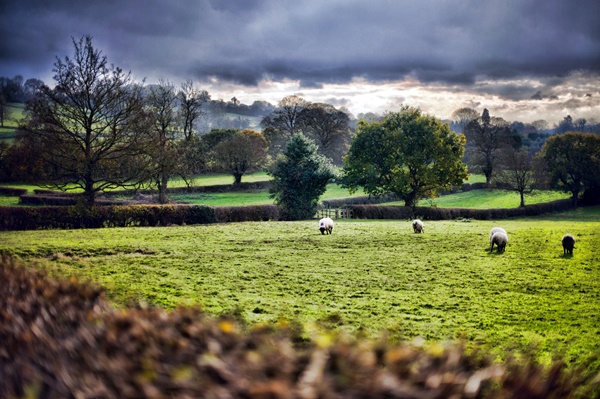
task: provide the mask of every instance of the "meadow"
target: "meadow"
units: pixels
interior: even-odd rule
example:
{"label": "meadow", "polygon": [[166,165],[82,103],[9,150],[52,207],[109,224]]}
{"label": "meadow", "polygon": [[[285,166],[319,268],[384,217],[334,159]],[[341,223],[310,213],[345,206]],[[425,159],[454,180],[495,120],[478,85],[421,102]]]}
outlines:
{"label": "meadow", "polygon": [[[140,303],[171,309],[181,305],[199,306],[213,314],[230,314],[252,324],[296,321],[310,329],[339,332],[375,339],[384,331],[392,342],[422,337],[431,342],[464,340],[468,343],[486,346],[501,358],[509,353],[534,349],[542,362],[559,356],[573,366],[595,361],[590,367],[600,370],[600,328],[600,209],[596,207],[559,214],[527,219],[495,221],[426,221],[425,234],[414,234],[409,221],[338,220],[333,235],[320,235],[316,221],[241,223],[170,227],[51,231],[0,232],[0,251],[60,275],[72,275],[101,284],[116,307]],[[511,238],[504,254],[489,253],[488,231],[495,225],[505,226]],[[559,240],[567,231],[578,238],[574,255],[565,257]]]}
{"label": "meadow", "polygon": [[[519,196],[516,192],[500,190],[479,189],[470,191],[421,200],[419,206],[455,207],[484,209],[489,208],[511,208],[519,206]],[[236,206],[272,204],[273,200],[269,196],[268,191],[263,189],[229,192],[189,193],[173,193],[169,195],[170,199],[175,202],[193,204],[202,204],[214,206]],[[192,185],[197,186],[227,185],[233,183],[232,175],[222,174],[207,174],[194,177]],[[569,194],[556,191],[535,191],[525,196],[526,204],[534,204],[569,198]],[[345,189],[334,183],[330,183],[320,200],[326,200],[366,196],[361,190],[351,194]],[[270,177],[264,172],[257,172],[243,177],[242,181],[250,183],[268,181]],[[0,196],[0,206],[18,206],[18,197],[12,197]],[[10,183],[2,186],[26,189],[31,193],[38,187],[30,184],[18,184]],[[169,188],[179,188],[186,187],[186,182],[179,178],[172,178],[169,183]],[[484,175],[471,175],[467,182],[472,183],[485,182]],[[404,205],[403,202],[391,202],[395,205]],[[123,199],[131,198],[123,195]]]}
{"label": "meadow", "polygon": [[24,105],[16,103],[8,103],[6,107],[7,112],[4,121],[4,126],[0,126],[0,140],[6,140],[10,142],[15,137],[17,130],[19,120],[23,119],[23,115]]}

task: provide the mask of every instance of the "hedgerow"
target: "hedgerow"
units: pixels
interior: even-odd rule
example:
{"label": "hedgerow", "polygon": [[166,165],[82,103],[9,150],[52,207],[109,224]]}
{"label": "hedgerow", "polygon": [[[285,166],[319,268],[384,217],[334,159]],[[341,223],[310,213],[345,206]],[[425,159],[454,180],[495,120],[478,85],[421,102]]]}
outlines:
{"label": "hedgerow", "polygon": [[76,206],[15,207],[0,207],[0,230],[68,229],[111,227],[146,226],[159,226],[214,223],[218,221],[214,210],[211,206],[195,205],[132,205],[128,206],[99,206],[89,209]]}
{"label": "hedgerow", "polygon": [[350,210],[353,218],[362,219],[408,219],[417,216],[424,219],[433,220],[452,220],[461,218],[468,219],[487,220],[540,215],[545,213],[562,212],[573,208],[573,202],[569,199],[530,205],[519,208],[473,209],[465,208],[410,207],[387,205],[389,206],[375,205],[348,205],[346,208]]}
{"label": "hedgerow", "polygon": [[239,206],[215,207],[216,217],[219,223],[234,222],[257,221],[262,221],[279,220],[279,207],[275,205],[256,205],[254,206]]}
{"label": "hedgerow", "polygon": [[23,195],[27,193],[27,189],[23,189],[6,187],[0,187],[0,195],[5,196],[19,196]]}
{"label": "hedgerow", "polygon": [[139,398],[144,397],[269,398],[549,398],[592,397],[600,393],[591,376],[575,370],[567,370],[560,362],[545,368],[528,359],[521,361],[510,359],[503,364],[493,363],[485,353],[476,350],[467,352],[459,345],[418,345],[406,343],[392,346],[383,339],[377,343],[362,342],[349,337],[324,335],[303,340],[304,331],[293,322],[250,329],[230,317],[212,318],[197,308],[180,308],[171,312],[140,307],[114,311],[104,298],[103,290],[89,283],[51,278],[44,273],[18,265],[11,259],[3,258],[0,262],[0,360],[0,397],[88,398],[95,397]]}

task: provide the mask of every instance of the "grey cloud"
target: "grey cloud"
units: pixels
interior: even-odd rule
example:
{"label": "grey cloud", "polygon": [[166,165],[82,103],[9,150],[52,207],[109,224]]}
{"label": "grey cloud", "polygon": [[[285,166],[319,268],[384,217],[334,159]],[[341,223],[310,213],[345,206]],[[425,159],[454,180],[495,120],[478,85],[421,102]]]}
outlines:
{"label": "grey cloud", "polygon": [[[531,98],[537,94],[553,96],[552,89],[576,71],[584,71],[590,79],[597,79],[600,72],[600,3],[596,0],[581,0],[574,3],[557,0],[486,1],[472,0],[441,2],[434,0],[376,0],[372,1],[350,0],[280,2],[276,0],[183,0],[175,2],[148,0],[85,2],[34,0],[2,2],[0,13],[4,18],[0,33],[6,40],[0,41],[0,76],[29,73],[49,75],[56,56],[70,55],[72,51],[71,39],[90,33],[109,60],[141,77],[167,76],[174,80],[192,77],[199,80],[210,78],[252,86],[258,85],[261,80],[299,80],[303,88],[318,88],[327,83],[346,83],[358,77],[375,82],[401,80],[409,76],[424,83],[436,82],[467,87],[473,90],[517,101]],[[546,86],[542,89],[524,84],[476,86],[477,82],[485,78],[510,80],[529,78],[544,81]]]}
{"label": "grey cloud", "polygon": [[535,94],[530,97],[532,99],[537,100],[541,100],[545,97],[542,94],[542,92],[538,90]]}

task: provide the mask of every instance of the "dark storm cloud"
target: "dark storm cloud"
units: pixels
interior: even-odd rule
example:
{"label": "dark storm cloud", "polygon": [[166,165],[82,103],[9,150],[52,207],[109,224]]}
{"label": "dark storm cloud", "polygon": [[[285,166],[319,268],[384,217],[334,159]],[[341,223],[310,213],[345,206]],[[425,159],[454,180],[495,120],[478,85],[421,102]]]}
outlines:
{"label": "dark storm cloud", "polygon": [[[134,0],[74,1],[21,0],[0,4],[3,22],[0,26],[0,76],[49,77],[55,57],[73,54],[71,39],[88,33],[113,63],[133,72],[136,77],[179,79],[192,78],[200,80],[211,78],[254,86],[264,79],[278,80],[289,79],[301,81],[301,87],[312,88],[328,83],[346,83],[357,77],[378,82],[399,80],[409,77],[425,83],[434,82],[463,85],[470,85],[481,79],[513,79],[528,78],[545,79],[550,88],[550,78],[567,76],[574,71],[583,71],[596,77],[600,72],[600,2],[596,0],[578,0],[571,2],[560,0],[498,0],[494,1],[380,0],[369,1],[347,0],[281,2],[277,0],[195,1]],[[506,98],[517,100],[534,97],[540,89],[516,84],[501,88],[483,87]]]}

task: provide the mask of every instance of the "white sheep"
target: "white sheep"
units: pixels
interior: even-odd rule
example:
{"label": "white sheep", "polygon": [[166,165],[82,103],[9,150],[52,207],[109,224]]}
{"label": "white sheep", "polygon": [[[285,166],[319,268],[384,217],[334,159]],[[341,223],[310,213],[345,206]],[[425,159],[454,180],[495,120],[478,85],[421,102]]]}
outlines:
{"label": "white sheep", "polygon": [[493,252],[493,248],[495,244],[497,247],[497,253],[504,252],[505,248],[508,242],[508,238],[507,234],[504,233],[499,231],[500,232],[495,232],[492,236],[490,240],[490,252]]}
{"label": "white sheep", "polygon": [[491,242],[491,239],[494,234],[494,233],[499,232],[504,233],[505,235],[507,234],[506,230],[500,227],[495,227],[490,230],[489,238]]}
{"label": "white sheep", "polygon": [[415,219],[412,223],[412,228],[413,226],[414,233],[423,233],[424,231],[424,224],[421,220],[417,219]]}
{"label": "white sheep", "polygon": [[573,255],[573,249],[576,247],[574,246],[576,241],[573,235],[569,234],[565,234],[562,238],[561,242],[562,242],[563,249],[563,253]]}
{"label": "white sheep", "polygon": [[319,222],[319,229],[323,235],[326,231],[328,234],[332,234],[333,226],[334,228],[334,223],[332,219],[328,217],[326,218],[322,218]]}

